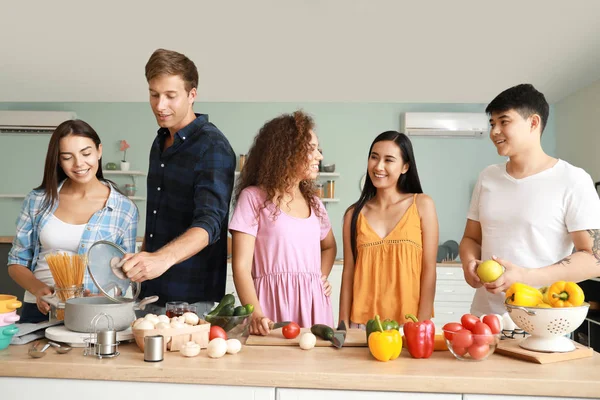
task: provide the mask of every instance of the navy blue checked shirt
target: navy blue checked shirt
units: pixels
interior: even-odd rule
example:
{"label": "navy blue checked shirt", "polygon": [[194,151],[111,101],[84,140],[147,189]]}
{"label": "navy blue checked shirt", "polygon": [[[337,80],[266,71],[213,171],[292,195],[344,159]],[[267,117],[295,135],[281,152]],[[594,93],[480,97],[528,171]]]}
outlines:
{"label": "navy blue checked shirt", "polygon": [[160,128],[151,148],[147,181],[147,211],[145,237],[146,251],[155,252],[193,227],[199,227],[208,231],[209,245],[194,256],[168,269],[162,276],[142,283],[140,298],[155,295],[160,296],[157,305],[163,306],[168,301],[186,301],[190,303],[202,301],[219,301],[224,294],[226,278],[228,213],[233,188],[236,159],[235,154],[227,139],[217,127],[208,121],[208,115],[196,114],[196,119],[175,134],[173,144],[163,152],[164,140],[170,134],[167,128]]}

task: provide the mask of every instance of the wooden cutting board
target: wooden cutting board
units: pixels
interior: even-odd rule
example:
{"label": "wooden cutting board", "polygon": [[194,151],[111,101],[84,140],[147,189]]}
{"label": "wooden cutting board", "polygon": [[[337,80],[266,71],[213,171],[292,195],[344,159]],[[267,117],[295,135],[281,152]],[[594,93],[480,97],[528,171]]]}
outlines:
{"label": "wooden cutting board", "polygon": [[[247,339],[245,344],[252,346],[299,346],[299,340],[303,333],[310,332],[310,328],[302,328],[299,336],[293,339],[287,339],[283,336],[281,327],[272,331],[266,336],[250,335]],[[358,329],[347,329],[346,339],[343,346],[356,347],[367,347],[366,334],[364,330]],[[317,337],[316,346],[321,347],[333,346],[334,345],[330,342]]]}
{"label": "wooden cutting board", "polygon": [[544,364],[570,360],[589,357],[593,356],[594,350],[575,342],[576,349],[574,351],[559,353],[560,352],[550,353],[538,352],[524,349],[519,346],[519,342],[524,339],[509,339],[507,340],[501,340],[494,353],[496,353],[540,364]]}

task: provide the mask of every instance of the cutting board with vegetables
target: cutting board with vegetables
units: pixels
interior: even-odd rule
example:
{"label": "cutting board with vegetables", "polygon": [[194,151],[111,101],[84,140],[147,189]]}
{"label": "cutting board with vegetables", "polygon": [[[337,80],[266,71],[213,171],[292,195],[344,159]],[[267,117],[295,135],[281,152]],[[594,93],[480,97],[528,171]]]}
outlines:
{"label": "cutting board with vegetables", "polygon": [[574,351],[561,353],[557,352],[551,353],[540,352],[524,349],[519,346],[519,342],[524,339],[508,339],[506,340],[501,340],[494,353],[496,353],[540,364],[544,364],[570,360],[589,357],[593,356],[594,350],[575,342],[576,349]]}
{"label": "cutting board with vegetables", "polygon": [[[270,331],[268,336],[251,335],[247,338],[246,345],[255,346],[299,346],[299,340],[303,333],[310,332],[310,328],[302,328],[300,333],[295,339],[287,339],[283,336],[281,328]],[[365,331],[360,329],[348,329],[343,347],[366,347],[367,345]],[[317,341],[315,346],[320,347],[334,346],[331,342],[317,337]]]}

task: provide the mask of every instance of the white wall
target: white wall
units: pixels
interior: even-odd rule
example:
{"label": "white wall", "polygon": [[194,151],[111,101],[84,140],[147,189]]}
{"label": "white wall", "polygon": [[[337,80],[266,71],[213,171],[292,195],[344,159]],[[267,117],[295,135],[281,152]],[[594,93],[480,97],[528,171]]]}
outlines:
{"label": "white wall", "polygon": [[598,81],[555,104],[556,153],[557,156],[569,162],[586,170],[592,177],[595,182],[600,180],[600,125],[599,121],[600,113],[600,79]]}

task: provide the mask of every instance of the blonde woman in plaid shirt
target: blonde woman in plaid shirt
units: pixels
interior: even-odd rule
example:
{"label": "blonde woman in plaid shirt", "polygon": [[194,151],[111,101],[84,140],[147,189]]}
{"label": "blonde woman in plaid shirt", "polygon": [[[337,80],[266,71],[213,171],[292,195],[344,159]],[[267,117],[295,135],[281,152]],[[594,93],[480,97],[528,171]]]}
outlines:
{"label": "blonde woman in plaid shirt", "polygon": [[[40,186],[31,191],[25,198],[17,223],[17,230],[8,259],[8,271],[13,280],[26,290],[20,322],[38,323],[48,318],[49,305],[40,298],[52,292],[53,280],[44,256],[56,251],[78,254],[86,254],[89,247],[98,240],[108,240],[121,246],[128,252],[135,251],[138,211],[132,201],[117,190],[115,185],[104,179],[101,166],[102,146],[98,135],[90,125],[80,120],[68,120],[59,125],[51,137],[46,157],[43,180]],[[84,284],[86,291],[98,292],[86,273]]]}

